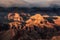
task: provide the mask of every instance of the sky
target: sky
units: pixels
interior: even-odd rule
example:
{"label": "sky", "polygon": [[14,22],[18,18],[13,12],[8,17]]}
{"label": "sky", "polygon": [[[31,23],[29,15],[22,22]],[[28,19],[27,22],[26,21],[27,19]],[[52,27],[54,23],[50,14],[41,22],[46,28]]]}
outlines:
{"label": "sky", "polygon": [[20,6],[25,7],[34,7],[32,6],[41,7],[48,7],[52,5],[56,5],[54,4],[59,5],[60,5],[60,0],[0,0],[0,6],[5,7],[12,7],[16,6],[17,7],[22,7]]}

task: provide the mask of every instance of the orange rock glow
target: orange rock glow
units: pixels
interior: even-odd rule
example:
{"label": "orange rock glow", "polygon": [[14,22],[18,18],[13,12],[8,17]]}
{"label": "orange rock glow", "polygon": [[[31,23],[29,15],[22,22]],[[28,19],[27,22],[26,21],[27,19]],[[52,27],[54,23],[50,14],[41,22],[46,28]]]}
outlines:
{"label": "orange rock glow", "polygon": [[[29,18],[28,20],[24,21],[22,17],[21,17],[19,13],[9,13],[8,16],[8,20],[14,20],[8,24],[12,27],[15,26],[17,29],[20,24],[21,26],[21,22],[25,22],[26,23],[23,28],[25,29],[26,27],[30,28],[34,28],[32,27],[35,26],[39,27],[44,28],[44,26],[48,27],[49,28],[53,28],[54,26],[53,27],[54,24],[48,22],[48,20],[45,24],[46,19],[45,21],[44,17],[50,17],[47,15],[42,16],[41,14],[35,13],[37,14],[30,16],[32,15],[28,14]],[[60,26],[60,17],[57,18],[59,19],[53,20],[55,23],[55,24]],[[21,15],[27,16],[27,14],[22,13]]]}

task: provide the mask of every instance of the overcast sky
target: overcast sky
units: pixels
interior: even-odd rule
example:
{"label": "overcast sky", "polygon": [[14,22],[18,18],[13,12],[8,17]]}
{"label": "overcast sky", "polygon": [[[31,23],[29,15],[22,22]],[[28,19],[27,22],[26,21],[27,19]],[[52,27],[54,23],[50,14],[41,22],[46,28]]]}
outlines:
{"label": "overcast sky", "polygon": [[54,5],[55,4],[60,5],[60,0],[0,0],[0,6],[7,7],[18,6],[16,7],[24,6],[27,7],[36,6],[40,7],[39,6],[43,7],[47,7],[53,4]]}

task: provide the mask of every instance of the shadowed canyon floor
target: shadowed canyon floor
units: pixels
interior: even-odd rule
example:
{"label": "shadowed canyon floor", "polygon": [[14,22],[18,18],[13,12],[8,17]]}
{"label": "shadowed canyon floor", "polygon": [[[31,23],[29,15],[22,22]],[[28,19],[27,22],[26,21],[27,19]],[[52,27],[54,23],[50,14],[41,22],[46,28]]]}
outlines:
{"label": "shadowed canyon floor", "polygon": [[[16,28],[14,31],[14,29],[3,31],[0,32],[0,40],[60,40],[60,31],[57,31],[54,27],[53,29],[51,28],[39,28],[35,27],[33,30],[29,29],[31,30],[25,29],[27,30],[19,30],[21,29],[16,30]],[[12,34],[14,34],[15,32],[15,35]],[[13,32],[14,33],[12,33],[12,32]]]}

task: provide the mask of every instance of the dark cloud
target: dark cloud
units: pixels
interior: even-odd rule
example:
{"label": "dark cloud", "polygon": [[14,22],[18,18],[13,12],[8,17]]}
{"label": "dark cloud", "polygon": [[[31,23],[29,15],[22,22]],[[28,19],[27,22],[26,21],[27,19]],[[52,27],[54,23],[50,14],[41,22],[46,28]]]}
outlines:
{"label": "dark cloud", "polygon": [[10,7],[15,6],[19,7],[23,6],[28,7],[36,6],[41,7],[39,6],[43,7],[47,7],[51,5],[51,4],[55,4],[60,5],[60,0],[32,0],[34,1],[30,0],[0,0],[0,6],[5,7]]}

